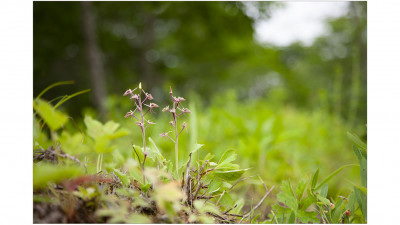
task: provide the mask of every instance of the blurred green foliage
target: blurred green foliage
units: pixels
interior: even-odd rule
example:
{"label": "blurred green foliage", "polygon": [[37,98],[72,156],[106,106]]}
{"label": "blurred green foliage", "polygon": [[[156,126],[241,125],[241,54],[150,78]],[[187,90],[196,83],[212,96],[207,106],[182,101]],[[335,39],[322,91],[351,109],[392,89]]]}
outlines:
{"label": "blurred green foliage", "polygon": [[[255,39],[254,23],[260,19],[268,19],[270,12],[281,5],[275,2],[117,2],[94,2],[91,6],[95,24],[94,30],[101,56],[105,83],[104,89],[109,93],[119,93],[130,85],[142,81],[155,98],[162,102],[167,100],[162,91],[171,84],[184,95],[194,90],[206,102],[230,88],[237,89],[239,100],[276,96],[276,92],[284,91],[275,100],[281,104],[290,104],[307,109],[322,108],[331,114],[337,114],[355,124],[366,124],[366,29],[367,19],[366,14],[367,6],[365,2],[352,2],[348,4],[348,13],[342,17],[326,20],[327,32],[315,40],[311,46],[295,43],[285,47],[258,43]],[[34,2],[34,97],[49,84],[62,80],[76,80],[78,85],[71,87],[60,87],[47,98],[51,99],[63,95],[71,90],[75,92],[90,87],[95,90],[96,82],[89,76],[88,47],[85,37],[83,7],[80,2]],[[96,94],[93,92],[78,102],[65,104],[71,116],[79,116],[82,108],[89,105],[95,106]],[[258,13],[250,14],[248,8],[256,9]]]}

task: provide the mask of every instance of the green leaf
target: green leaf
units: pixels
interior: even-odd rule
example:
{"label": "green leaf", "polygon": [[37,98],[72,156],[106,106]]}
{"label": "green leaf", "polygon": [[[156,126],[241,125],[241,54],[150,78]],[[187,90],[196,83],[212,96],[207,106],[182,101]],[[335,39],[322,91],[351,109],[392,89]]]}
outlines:
{"label": "green leaf", "polygon": [[145,183],[144,182],[143,179],[143,175],[141,171],[140,172],[139,168],[133,168],[135,169],[131,169],[129,172],[129,173],[132,177],[133,179],[137,181],[141,184]]}
{"label": "green leaf", "polygon": [[117,123],[116,123],[113,121],[107,121],[109,122],[105,123],[102,129],[104,134],[111,134],[115,132],[118,128],[121,125]]}
{"label": "green leaf", "polygon": [[205,146],[202,144],[198,144],[196,143],[192,151],[190,152],[193,154],[197,152],[202,146]]}
{"label": "green leaf", "polygon": [[241,175],[246,171],[250,169],[242,169],[240,170],[235,170],[225,171],[221,171],[217,170],[213,172],[215,175],[223,179],[231,181],[236,180],[241,177]]}
{"label": "green leaf", "polygon": [[315,189],[315,187],[317,183],[319,171],[319,167],[314,174],[312,180],[311,189]]}
{"label": "green leaf", "polygon": [[[241,167],[237,164],[229,163],[223,163],[221,164],[217,164],[215,168],[221,170],[239,170],[240,168]],[[211,163],[210,164],[211,166]]]}
{"label": "green leaf", "polygon": [[307,191],[307,197],[302,199],[299,204],[299,209],[305,210],[312,204],[317,202],[317,198],[312,194],[310,189],[305,190]]}
{"label": "green leaf", "polygon": [[368,219],[367,218],[367,195],[365,194],[360,190],[356,187],[354,187],[354,190],[356,198],[361,210],[363,217],[364,220]]}
{"label": "green leaf", "polygon": [[304,179],[300,181],[296,189],[296,196],[299,201],[301,200],[304,194],[305,189],[307,184],[306,179],[305,181]]}
{"label": "green leaf", "polygon": [[96,153],[100,154],[101,153],[106,153],[110,152],[115,148],[111,147],[108,147],[110,141],[107,139],[105,135],[103,136],[99,136],[95,142],[95,149]]}
{"label": "green leaf", "polygon": [[129,217],[129,218],[127,222],[133,224],[151,224],[152,222],[150,218],[142,214],[131,214]]}
{"label": "green leaf", "polygon": [[119,127],[121,125],[113,121],[109,121],[105,124],[104,125],[100,122],[96,120],[91,118],[90,116],[86,116],[84,120],[84,122],[87,128],[87,132],[89,136],[93,138],[94,140],[98,140],[100,138],[106,138],[110,140],[128,134],[127,130],[121,129],[121,133],[115,133]]}
{"label": "green leaf", "polygon": [[367,144],[362,141],[357,135],[350,132],[347,132],[347,134],[349,138],[353,143],[355,145],[362,150],[366,152],[367,150]]}
{"label": "green leaf", "polygon": [[209,161],[216,156],[210,153],[207,153],[207,154],[204,159],[204,161],[208,160]]}
{"label": "green leaf", "polygon": [[215,224],[215,220],[211,217],[210,216],[200,215],[202,216],[198,216],[198,218],[201,224]]}
{"label": "green leaf", "polygon": [[120,170],[114,168],[113,170],[114,172],[118,177],[121,181],[124,186],[128,187],[130,184],[130,180],[128,176],[120,171]]}
{"label": "green leaf", "polygon": [[54,131],[60,128],[67,122],[68,118],[68,116],[62,112],[53,108],[51,104],[50,105],[47,101],[40,99],[38,99],[33,102],[33,107],[35,110],[41,117],[51,130]]}
{"label": "green leaf", "polygon": [[354,145],[353,146],[353,150],[357,158],[360,165],[360,174],[361,182],[362,186],[366,187],[367,185],[367,157],[366,152],[361,151],[361,150]]}
{"label": "green leaf", "polygon": [[151,183],[147,183],[147,184],[140,185],[141,191],[146,193],[150,188],[151,187]]}
{"label": "green leaf", "polygon": [[86,153],[90,153],[90,149],[87,145],[83,144],[84,136],[80,133],[76,133],[72,135],[65,131],[63,131],[59,139],[60,142],[62,147],[63,151],[69,154],[74,155]]}
{"label": "green leaf", "polygon": [[347,203],[348,208],[352,211],[350,212],[355,212],[356,206],[357,201],[356,196],[354,191],[352,191],[348,197],[348,205]]}
{"label": "green leaf", "polygon": [[34,189],[42,188],[49,184],[50,182],[54,183],[58,183],[63,180],[71,178],[76,177],[83,174],[84,172],[82,168],[77,166],[67,165],[60,166],[48,163],[42,163],[38,164],[34,164],[33,169],[33,185]]}
{"label": "green leaf", "polygon": [[367,187],[367,160],[364,158],[363,158],[360,165],[360,172],[361,182],[362,186]]}
{"label": "green leaf", "polygon": [[293,211],[290,215],[290,217],[288,219],[288,224],[294,224],[295,222],[296,216],[295,218],[295,214]]}
{"label": "green leaf", "polygon": [[223,181],[221,187],[220,191],[227,190],[231,188],[233,186],[231,184],[225,181]]}
{"label": "green leaf", "polygon": [[209,185],[208,192],[208,193],[212,193],[219,190],[222,184],[222,181],[219,179],[212,179]]}
{"label": "green leaf", "polygon": [[326,184],[322,185],[320,189],[316,189],[319,190],[319,194],[323,197],[326,198],[328,193],[328,184],[324,183]]}
{"label": "green leaf", "polygon": [[287,206],[294,211],[298,208],[298,202],[295,196],[290,183],[289,181],[283,181],[281,187],[281,192],[277,195],[278,201],[282,202],[283,203]]}
{"label": "green leaf", "polygon": [[335,207],[332,212],[332,217],[333,223],[338,224],[336,223],[340,223],[339,222],[340,217],[342,213],[341,205],[342,207],[343,199],[341,198],[336,202]]}
{"label": "green leaf", "polygon": [[233,206],[234,202],[229,194],[230,193],[225,192],[220,201],[220,205],[226,208],[229,208]]}
{"label": "green leaf", "polygon": [[98,137],[104,135],[103,131],[103,127],[101,123],[98,121],[93,119],[89,116],[85,116],[84,121],[85,124],[87,128],[87,132],[89,136],[96,140]]}
{"label": "green leaf", "polygon": [[366,195],[367,195],[367,188],[365,187],[353,184],[353,185],[361,191]]}
{"label": "green leaf", "polygon": [[[315,189],[317,189],[321,188],[321,186],[328,182],[331,179],[341,171],[345,168],[352,166],[359,166],[354,164],[348,164],[350,165],[345,165],[336,170],[327,176]],[[314,181],[313,182],[314,184]]]}
{"label": "green leaf", "polygon": [[107,139],[111,140],[126,136],[127,134],[128,136],[129,132],[127,129],[123,128],[120,129],[116,132],[112,134],[106,136],[107,138]]}
{"label": "green leaf", "polygon": [[322,202],[324,205],[328,205],[329,206],[330,205],[330,201],[326,198],[318,194],[317,196],[318,200]]}
{"label": "green leaf", "polygon": [[236,206],[231,212],[235,214],[236,214],[240,213],[243,207],[245,202],[243,198],[240,198],[239,200],[235,202],[234,206]]}
{"label": "green leaf", "polygon": [[201,213],[202,214],[209,213],[213,213],[219,215],[221,215],[221,213],[215,206],[215,205],[208,204],[203,200],[195,200],[193,203],[193,204],[197,211]]}
{"label": "green leaf", "polygon": [[232,149],[228,149],[230,150],[226,150],[221,157],[221,158],[218,163],[218,164],[229,163],[235,160],[237,156],[236,152]]}
{"label": "green leaf", "polygon": [[318,214],[315,212],[308,212],[301,210],[296,211],[296,213],[297,218],[303,223],[306,224],[310,223],[314,223],[318,224],[320,222],[318,218]]}
{"label": "green leaf", "polygon": [[152,138],[149,137],[149,142],[150,142],[152,146],[153,147],[149,149],[148,152],[149,153],[148,157],[155,159],[155,157],[162,166],[163,164],[166,160],[165,159],[162,155]]}
{"label": "green leaf", "polygon": [[260,214],[258,214],[255,216],[254,217],[251,221],[250,223],[253,224],[259,223],[257,221],[258,217],[259,219]]}
{"label": "green leaf", "polygon": [[358,148],[354,145],[353,146],[353,150],[357,158],[359,163],[361,164],[361,162],[363,158],[367,159],[367,154],[365,153],[364,155],[363,151]]}

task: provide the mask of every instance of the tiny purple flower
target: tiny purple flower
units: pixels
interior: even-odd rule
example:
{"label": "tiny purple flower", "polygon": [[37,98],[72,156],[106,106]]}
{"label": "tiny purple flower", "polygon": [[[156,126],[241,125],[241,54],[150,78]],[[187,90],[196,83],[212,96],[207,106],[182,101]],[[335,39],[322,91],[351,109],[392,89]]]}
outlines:
{"label": "tiny purple flower", "polygon": [[132,94],[134,95],[131,95],[130,99],[133,99],[138,100],[139,98],[140,97],[136,94]]}
{"label": "tiny purple flower", "polygon": [[150,103],[149,107],[151,108],[160,107],[158,105],[154,103]]}
{"label": "tiny purple flower", "polygon": [[146,93],[146,96],[148,100],[153,100],[154,99],[152,95],[148,93]]}
{"label": "tiny purple flower", "polygon": [[129,89],[122,95],[125,96],[130,94],[131,95],[132,94],[132,90],[130,89]]}

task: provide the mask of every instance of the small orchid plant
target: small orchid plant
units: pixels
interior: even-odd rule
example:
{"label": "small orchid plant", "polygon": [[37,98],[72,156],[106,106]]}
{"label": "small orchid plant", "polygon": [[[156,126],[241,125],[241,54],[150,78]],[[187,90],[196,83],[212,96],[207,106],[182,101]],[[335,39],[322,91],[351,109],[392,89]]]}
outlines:
{"label": "small orchid plant", "polygon": [[181,103],[186,100],[184,98],[180,97],[174,97],[173,94],[171,86],[170,89],[170,96],[173,104],[171,110],[167,105],[162,111],[164,112],[169,111],[172,116],[172,120],[168,123],[174,128],[174,139],[169,136],[168,133],[173,132],[173,131],[165,132],[160,134],[161,137],[167,137],[175,144],[175,148],[176,170],[178,174],[179,153],[178,148],[178,137],[187,126],[187,122],[183,122],[179,132],[178,131],[178,123],[177,118],[182,115],[186,113],[191,113],[191,112],[188,108],[184,108]]}
{"label": "small orchid plant", "polygon": [[[160,107],[156,104],[151,102],[145,105],[146,101],[150,101],[154,99],[150,93],[146,93],[142,88],[141,83],[139,83],[139,86],[133,90],[129,89],[122,96],[130,96],[131,101],[133,101],[135,105],[135,109],[130,111],[126,113],[125,118],[131,118],[136,120],[136,125],[140,127],[142,133],[143,145],[143,152],[144,156],[143,161],[142,168],[144,167],[145,161],[148,154],[146,150],[146,130],[148,126],[154,123],[144,117],[155,108]],[[138,89],[138,93],[134,92]],[[136,117],[135,112],[137,115]],[[147,111],[146,109],[147,106]]]}

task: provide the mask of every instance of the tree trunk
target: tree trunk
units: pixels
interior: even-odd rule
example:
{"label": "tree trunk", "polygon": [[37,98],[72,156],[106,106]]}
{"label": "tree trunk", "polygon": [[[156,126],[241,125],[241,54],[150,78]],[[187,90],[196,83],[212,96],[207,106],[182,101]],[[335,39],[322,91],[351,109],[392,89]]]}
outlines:
{"label": "tree trunk", "polygon": [[90,81],[91,81],[93,97],[94,104],[96,108],[100,112],[100,116],[103,117],[107,114],[106,110],[104,106],[104,101],[107,93],[105,83],[105,76],[103,67],[103,63],[101,57],[101,53],[97,43],[95,13],[94,15],[93,11],[92,3],[86,1],[82,3],[83,30],[84,31],[85,43],[86,47],[87,59],[89,66]]}

